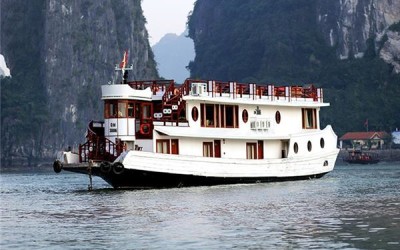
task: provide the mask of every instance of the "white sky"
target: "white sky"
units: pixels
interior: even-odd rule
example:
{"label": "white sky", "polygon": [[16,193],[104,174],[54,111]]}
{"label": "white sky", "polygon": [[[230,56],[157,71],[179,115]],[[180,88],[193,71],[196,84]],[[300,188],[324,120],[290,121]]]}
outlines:
{"label": "white sky", "polygon": [[178,35],[182,34],[186,28],[187,17],[189,12],[193,10],[195,0],[142,0],[142,7],[145,17],[147,21],[146,27],[148,31],[149,35],[149,41],[151,46],[158,42],[165,34],[170,33],[174,33]]}

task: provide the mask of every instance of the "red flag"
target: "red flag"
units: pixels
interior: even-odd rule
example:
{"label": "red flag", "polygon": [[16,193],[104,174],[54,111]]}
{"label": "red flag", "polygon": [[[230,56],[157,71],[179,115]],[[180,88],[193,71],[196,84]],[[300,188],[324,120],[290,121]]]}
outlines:
{"label": "red flag", "polygon": [[125,68],[127,64],[128,54],[127,49],[124,53],[123,59],[120,64],[121,65],[119,65],[121,69],[124,69]]}

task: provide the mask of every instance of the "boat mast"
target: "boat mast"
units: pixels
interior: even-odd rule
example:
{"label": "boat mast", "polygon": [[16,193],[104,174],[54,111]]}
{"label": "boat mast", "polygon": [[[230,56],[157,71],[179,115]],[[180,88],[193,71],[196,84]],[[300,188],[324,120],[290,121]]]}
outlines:
{"label": "boat mast", "polygon": [[114,83],[115,84],[117,80],[118,72],[119,71],[123,72],[122,73],[122,82],[123,84],[127,84],[128,75],[128,71],[131,70],[133,70],[133,64],[132,64],[128,67],[127,68],[128,60],[128,52],[129,51],[125,50],[123,58],[120,64],[118,65],[117,63],[115,66],[115,79],[116,79]]}

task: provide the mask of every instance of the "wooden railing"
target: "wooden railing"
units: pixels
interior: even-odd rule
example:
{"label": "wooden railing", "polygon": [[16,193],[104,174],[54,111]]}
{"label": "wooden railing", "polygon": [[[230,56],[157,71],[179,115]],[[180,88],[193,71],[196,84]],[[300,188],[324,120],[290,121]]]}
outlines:
{"label": "wooden railing", "polygon": [[217,97],[222,96],[234,98],[243,98],[262,99],[263,97],[267,97],[271,100],[281,100],[283,99],[288,101],[304,99],[311,100],[317,102],[323,102],[323,93],[321,88],[316,88],[314,85],[310,84],[303,86],[277,86],[270,84],[264,84],[242,83],[232,82],[212,81],[188,79],[183,83],[186,90],[183,94],[188,96],[190,93],[190,85],[193,83],[206,83],[207,87],[207,94]]}
{"label": "wooden railing", "polygon": [[[87,162],[90,160],[97,162],[105,161],[112,162],[125,150],[123,143],[121,141],[117,141],[117,143],[115,143],[105,137],[104,136],[104,129],[103,122],[97,122],[91,121],[89,124],[86,137],[87,141],[83,144],[79,144],[79,162]],[[94,124],[100,124],[102,127],[94,127]]]}

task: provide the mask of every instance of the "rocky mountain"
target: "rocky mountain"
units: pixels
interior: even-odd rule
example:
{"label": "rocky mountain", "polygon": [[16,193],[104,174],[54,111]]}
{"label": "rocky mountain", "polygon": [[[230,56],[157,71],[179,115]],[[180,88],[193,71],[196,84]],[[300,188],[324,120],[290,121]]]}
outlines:
{"label": "rocky mountain", "polygon": [[10,73],[8,68],[4,59],[4,56],[0,54],[0,77],[2,76],[6,77],[4,76],[10,76]]}
{"label": "rocky mountain", "polygon": [[38,0],[34,1],[14,0],[0,0],[1,24],[1,50],[11,71],[12,79],[2,79],[2,153],[2,159],[10,159],[14,154],[26,156],[30,159],[37,157],[51,156],[56,150],[69,146],[75,146],[83,139],[88,119],[100,119],[102,115],[102,107],[100,99],[100,86],[114,79],[114,65],[119,63],[125,50],[129,50],[129,62],[133,64],[132,78],[158,78],[156,66],[149,43],[140,0]]}
{"label": "rocky mountain", "polygon": [[173,79],[179,83],[183,83],[185,79],[189,77],[190,73],[186,68],[190,61],[194,59],[194,45],[192,40],[187,37],[187,31],[178,36],[178,35],[170,33],[165,35],[159,42],[152,47],[160,76],[167,79]]}
{"label": "rocky mountain", "polygon": [[322,124],[332,124],[340,136],[349,131],[359,131],[364,129],[363,124],[368,119],[371,130],[391,130],[400,126],[400,38],[400,0],[269,0],[261,1],[253,0],[243,1],[239,0],[219,1],[198,0],[189,19],[189,36],[194,40],[196,55],[194,61],[190,63],[191,77],[266,83],[301,85],[309,82],[325,88],[324,99],[332,104],[321,114]]}
{"label": "rocky mountain", "polygon": [[367,40],[372,38],[376,44],[382,41],[387,33],[389,40],[384,42],[385,50],[381,56],[389,63],[394,64],[396,72],[400,72],[400,68],[398,64],[389,59],[387,55],[391,48],[396,47],[396,43],[400,42],[397,36],[392,32],[388,32],[389,26],[400,21],[400,1],[386,0],[369,0],[365,1],[351,0],[339,0],[335,1],[329,0],[320,0],[316,2],[317,6],[317,24],[321,31],[327,43],[332,47],[337,46],[337,56],[342,59],[347,59],[352,55],[358,58],[362,57],[367,49]]}

